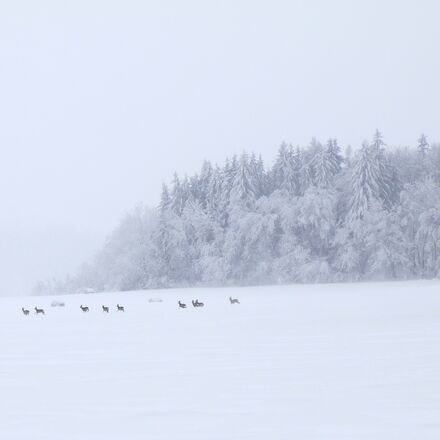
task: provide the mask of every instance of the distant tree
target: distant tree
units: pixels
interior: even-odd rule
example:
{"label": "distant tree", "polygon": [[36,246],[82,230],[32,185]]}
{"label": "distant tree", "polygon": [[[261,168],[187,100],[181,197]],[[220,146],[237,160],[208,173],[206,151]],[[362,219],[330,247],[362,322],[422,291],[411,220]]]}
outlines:
{"label": "distant tree", "polygon": [[417,151],[424,157],[426,156],[428,151],[429,151],[429,145],[427,141],[427,137],[423,134],[422,133],[418,140]]}
{"label": "distant tree", "polygon": [[258,160],[254,153],[251,153],[249,165],[252,178],[252,184],[255,190],[255,195],[257,199],[266,194],[266,175],[263,161],[260,154]]}
{"label": "distant tree", "polygon": [[292,147],[287,145],[286,143],[282,143],[278,151],[277,157],[271,171],[272,179],[272,190],[281,190],[285,191],[291,196],[300,194],[300,174],[301,164],[299,151],[295,151]]}
{"label": "distant tree", "polygon": [[159,206],[160,210],[161,214],[162,213],[169,209],[171,205],[171,199],[168,188],[166,184],[162,184],[162,190],[160,204]]}
{"label": "distant tree", "polygon": [[371,145],[375,150],[378,153],[382,153],[384,152],[385,142],[384,142],[382,133],[377,129],[376,130],[373,136],[373,140]]}
{"label": "distant tree", "polygon": [[343,162],[344,162],[344,159],[341,154],[340,148],[336,139],[329,139],[327,143],[327,153],[329,157],[329,161],[331,162],[332,166],[332,170],[333,176],[337,174],[341,171]]}
{"label": "distant tree", "polygon": [[224,207],[222,205],[223,180],[223,176],[220,167],[216,165],[212,172],[206,191],[206,210],[211,217],[216,221],[220,223],[221,221],[222,211]]}
{"label": "distant tree", "polygon": [[385,144],[382,133],[377,128],[371,146],[374,155],[378,173],[378,195],[383,204],[386,209],[390,209],[393,204],[395,203],[398,198],[398,192],[400,189],[400,183],[396,171],[391,166],[385,152]]}
{"label": "distant tree", "polygon": [[311,162],[311,166],[313,171],[313,180],[314,184],[320,187],[325,188],[329,187],[332,181],[335,174],[340,171],[339,165],[336,160],[336,158],[332,154],[332,143],[330,140],[330,144],[325,148],[320,145],[317,149]]}
{"label": "distant tree", "polygon": [[367,212],[372,202],[378,202],[387,209],[390,209],[398,196],[398,192],[399,184],[397,175],[389,164],[384,151],[384,143],[380,132],[377,129],[373,141],[371,145],[364,143],[357,155],[352,170],[352,196],[350,206],[349,217],[352,219],[360,219]]}
{"label": "distant tree", "polygon": [[244,152],[240,158],[240,159],[230,193],[231,202],[235,205],[240,204],[241,207],[252,208],[256,199],[256,189],[254,185],[254,181],[248,155]]}
{"label": "distant tree", "polygon": [[176,214],[180,216],[183,210],[184,206],[185,199],[184,190],[182,187],[180,180],[176,172],[174,175],[170,197],[171,199],[171,208]]}
{"label": "distant tree", "polygon": [[362,219],[365,214],[368,210],[372,202],[380,200],[380,193],[379,189],[380,183],[380,171],[376,160],[377,156],[368,144],[364,143],[357,155],[355,161],[352,171],[352,177],[351,181],[352,189],[352,196],[350,204],[349,219],[351,220]]}
{"label": "distant tree", "polygon": [[206,208],[208,201],[208,188],[209,190],[211,180],[213,176],[213,166],[209,161],[205,160],[203,163],[200,173],[200,175],[197,181],[197,198],[200,202],[203,209],[207,209]]}

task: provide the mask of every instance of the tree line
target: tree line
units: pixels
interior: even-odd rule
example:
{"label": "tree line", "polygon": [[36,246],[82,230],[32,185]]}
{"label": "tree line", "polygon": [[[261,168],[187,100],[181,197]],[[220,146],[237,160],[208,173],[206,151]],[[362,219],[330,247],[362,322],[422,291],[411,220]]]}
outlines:
{"label": "tree line", "polygon": [[336,139],[330,139],[323,145],[315,139],[305,148],[282,144],[272,165],[266,168],[261,156],[246,153],[227,159],[221,167],[205,160],[198,174],[181,178],[176,174],[170,185],[163,185],[158,209],[137,208],[122,220],[92,262],[83,266],[76,275],[60,281],[40,282],[35,289],[36,293],[80,291],[84,289],[102,290],[126,290],[165,287],[207,285],[244,285],[274,283],[351,281],[385,279],[430,278],[440,276],[440,145],[428,143],[426,136],[421,135],[415,148],[404,147],[392,148],[385,144],[382,134],[377,130],[370,142],[365,142],[354,154],[349,146],[343,155]]}

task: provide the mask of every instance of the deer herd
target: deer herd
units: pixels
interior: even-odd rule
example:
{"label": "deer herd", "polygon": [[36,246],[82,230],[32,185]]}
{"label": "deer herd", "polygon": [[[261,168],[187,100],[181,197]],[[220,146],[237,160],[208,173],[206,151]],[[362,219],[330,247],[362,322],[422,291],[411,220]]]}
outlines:
{"label": "deer herd", "polygon": [[[204,303],[200,302],[196,299],[191,301],[194,308],[204,307]],[[34,308],[36,316],[40,314],[45,315],[45,311],[41,308],[36,307]],[[80,308],[83,313],[89,313],[89,307],[81,304]],[[235,298],[229,297],[230,304],[240,304],[239,300]],[[117,304],[116,309],[117,312],[125,312],[124,306]],[[102,312],[108,314],[110,310],[109,306],[102,305]],[[179,300],[178,303],[178,307],[183,309],[187,308],[187,305]],[[26,317],[30,314],[29,310],[22,307],[22,312]]]}

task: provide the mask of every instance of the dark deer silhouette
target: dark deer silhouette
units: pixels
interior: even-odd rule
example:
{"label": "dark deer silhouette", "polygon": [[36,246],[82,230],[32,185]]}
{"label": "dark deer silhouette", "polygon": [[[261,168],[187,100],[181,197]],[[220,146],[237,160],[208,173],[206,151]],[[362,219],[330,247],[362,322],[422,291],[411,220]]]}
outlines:
{"label": "dark deer silhouette", "polygon": [[230,297],[229,296],[230,303],[233,304],[240,304],[239,300],[238,299],[234,299]]}
{"label": "dark deer silhouette", "polygon": [[44,309],[42,309],[35,307],[35,311],[37,315],[39,314],[43,314],[44,316],[45,312]]}
{"label": "dark deer silhouette", "polygon": [[178,304],[180,308],[186,308],[186,304],[182,303],[181,302],[179,299]]}
{"label": "dark deer silhouette", "polygon": [[109,307],[102,305],[102,308],[103,312],[108,313],[109,313]]}
{"label": "dark deer silhouette", "polygon": [[124,307],[118,304],[117,305],[117,311],[121,311],[123,312],[125,311]]}
{"label": "dark deer silhouette", "polygon": [[25,309],[22,307],[22,310],[23,314],[27,316],[28,314],[29,316],[29,310]]}
{"label": "dark deer silhouette", "polygon": [[198,301],[198,299],[194,300],[196,301],[192,301],[193,307],[204,307],[204,303]]}
{"label": "dark deer silhouette", "polygon": [[89,307],[81,305],[80,304],[80,309],[84,312],[89,312]]}

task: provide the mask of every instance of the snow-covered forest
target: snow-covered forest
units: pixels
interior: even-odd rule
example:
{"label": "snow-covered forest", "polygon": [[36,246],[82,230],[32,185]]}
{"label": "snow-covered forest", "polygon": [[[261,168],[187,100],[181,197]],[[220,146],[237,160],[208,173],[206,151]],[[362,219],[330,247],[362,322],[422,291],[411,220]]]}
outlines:
{"label": "snow-covered forest", "polygon": [[386,144],[381,133],[377,130],[371,141],[365,143],[354,152],[349,146],[342,152],[335,139],[329,139],[324,145],[314,139],[305,149],[282,144],[272,165],[267,167],[260,156],[246,153],[229,159],[221,166],[205,161],[198,174],[182,178],[176,174],[170,185],[163,185],[160,206],[156,209],[138,208],[124,218],[91,263],[83,266],[76,275],[61,281],[41,282],[35,287],[35,293],[74,292],[89,289],[100,291],[200,285],[242,285],[299,282],[303,283],[384,279],[431,278],[440,276],[440,144],[430,144],[422,134],[414,147],[391,147]]}

